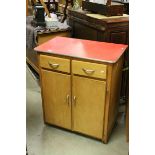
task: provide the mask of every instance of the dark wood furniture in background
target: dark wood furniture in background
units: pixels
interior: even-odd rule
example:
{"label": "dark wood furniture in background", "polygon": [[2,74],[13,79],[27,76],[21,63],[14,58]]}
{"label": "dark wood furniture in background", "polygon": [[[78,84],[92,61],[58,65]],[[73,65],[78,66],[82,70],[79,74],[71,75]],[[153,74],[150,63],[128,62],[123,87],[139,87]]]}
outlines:
{"label": "dark wood furniture in background", "polygon": [[116,2],[112,2],[112,0],[107,0],[107,3],[105,4],[100,4],[92,2],[89,1],[91,0],[85,0],[87,1],[82,1],[82,8],[83,10],[92,11],[90,12],[101,14],[107,16],[122,16],[123,14],[124,9],[124,5],[120,3]]}
{"label": "dark wood furniture in background", "polygon": [[112,0],[112,2],[116,2],[120,3],[124,5],[124,12],[125,14],[129,14],[129,2],[124,0]]}
{"label": "dark wood furniture in background", "polygon": [[128,44],[129,26],[129,18],[127,17],[109,18],[108,17],[104,19],[98,19],[85,15],[89,12],[80,10],[81,11],[74,11],[70,9],[68,10],[69,20],[69,24],[72,28],[72,37],[76,38],[92,40],[100,41],[117,43]]}

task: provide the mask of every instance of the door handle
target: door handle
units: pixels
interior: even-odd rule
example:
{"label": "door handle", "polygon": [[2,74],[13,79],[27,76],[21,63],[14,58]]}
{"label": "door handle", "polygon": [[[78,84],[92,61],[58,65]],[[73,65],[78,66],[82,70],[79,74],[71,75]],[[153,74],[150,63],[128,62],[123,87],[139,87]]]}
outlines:
{"label": "door handle", "polygon": [[53,68],[53,69],[57,69],[59,66],[59,64],[48,62],[49,66]]}
{"label": "door handle", "polygon": [[95,70],[87,69],[83,68],[82,70],[87,74],[92,74],[96,71]]}
{"label": "door handle", "polygon": [[68,106],[70,106],[69,94],[68,96],[67,94],[66,99]]}
{"label": "door handle", "polygon": [[73,103],[75,107],[76,105],[76,96],[73,97]]}

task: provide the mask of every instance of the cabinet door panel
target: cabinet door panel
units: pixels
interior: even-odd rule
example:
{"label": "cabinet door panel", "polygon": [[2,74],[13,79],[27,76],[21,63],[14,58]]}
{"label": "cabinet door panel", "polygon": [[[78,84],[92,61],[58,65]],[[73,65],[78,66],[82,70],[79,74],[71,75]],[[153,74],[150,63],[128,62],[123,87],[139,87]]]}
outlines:
{"label": "cabinet door panel", "polygon": [[71,96],[70,83],[70,75],[48,71],[42,69],[42,84],[43,90],[42,94],[43,96],[44,114],[45,118],[45,122],[52,124],[69,129],[71,129],[71,107],[70,100],[69,102]]}
{"label": "cabinet door panel", "polygon": [[[100,138],[102,138],[103,129],[104,109],[105,101],[106,83],[105,81],[101,81],[87,78],[75,76],[73,76],[73,120],[74,124],[73,126],[73,130],[82,133],[95,137]],[[74,96],[76,97],[76,101],[74,100]]]}

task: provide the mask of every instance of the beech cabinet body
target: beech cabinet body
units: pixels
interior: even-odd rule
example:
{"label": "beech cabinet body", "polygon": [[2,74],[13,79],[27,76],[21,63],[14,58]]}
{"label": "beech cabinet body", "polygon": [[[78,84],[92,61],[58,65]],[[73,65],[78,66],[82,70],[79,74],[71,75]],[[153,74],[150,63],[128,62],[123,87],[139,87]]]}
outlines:
{"label": "beech cabinet body", "polygon": [[42,92],[42,96],[44,117],[44,121],[49,124],[54,125],[100,139],[106,143],[108,140],[116,119],[118,107],[119,91],[120,80],[121,75],[122,59],[121,59],[115,64],[101,63],[85,60],[67,57],[61,56],[55,56],[38,53],[39,61]]}

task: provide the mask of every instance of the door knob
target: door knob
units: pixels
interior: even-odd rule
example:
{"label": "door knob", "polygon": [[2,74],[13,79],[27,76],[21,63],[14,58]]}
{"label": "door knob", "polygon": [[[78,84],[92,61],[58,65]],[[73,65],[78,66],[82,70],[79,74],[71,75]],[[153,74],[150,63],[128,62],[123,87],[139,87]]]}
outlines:
{"label": "door knob", "polygon": [[76,96],[73,97],[73,103],[75,107],[76,105]]}
{"label": "door knob", "polygon": [[67,94],[66,99],[68,106],[70,105],[69,94],[68,96]]}

